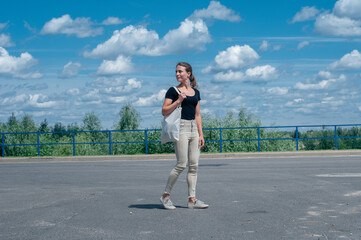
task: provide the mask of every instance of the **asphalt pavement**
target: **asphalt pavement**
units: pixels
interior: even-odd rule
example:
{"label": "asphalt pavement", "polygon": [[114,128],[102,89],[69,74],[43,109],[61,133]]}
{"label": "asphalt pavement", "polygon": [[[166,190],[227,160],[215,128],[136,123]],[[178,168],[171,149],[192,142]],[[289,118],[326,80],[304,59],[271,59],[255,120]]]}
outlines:
{"label": "asphalt pavement", "polygon": [[171,198],[177,210],[164,210],[159,200],[164,188],[169,172],[175,164],[174,160],[155,160],[92,161],[85,158],[80,161],[14,162],[0,164],[0,240],[21,239],[78,239],[223,239],[361,239],[361,156],[330,154],[326,156],[264,156],[260,155],[240,158],[212,158],[208,159],[203,156],[200,161],[197,190],[197,197],[211,206],[207,209],[190,210],[186,208],[187,195],[186,170],[180,176],[173,190]]}

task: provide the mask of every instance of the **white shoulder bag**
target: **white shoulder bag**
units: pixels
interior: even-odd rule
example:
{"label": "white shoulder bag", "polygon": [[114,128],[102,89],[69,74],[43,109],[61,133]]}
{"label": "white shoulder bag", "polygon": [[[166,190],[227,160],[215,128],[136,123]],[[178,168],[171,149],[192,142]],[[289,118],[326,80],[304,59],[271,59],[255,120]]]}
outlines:
{"label": "white shoulder bag", "polygon": [[[181,114],[182,108],[180,103],[171,114],[164,116],[164,118],[162,124],[162,128],[161,143],[164,144],[168,142],[172,142],[180,140],[179,139],[179,132],[180,126]],[[180,94],[179,90],[175,87],[174,88],[178,94]]]}

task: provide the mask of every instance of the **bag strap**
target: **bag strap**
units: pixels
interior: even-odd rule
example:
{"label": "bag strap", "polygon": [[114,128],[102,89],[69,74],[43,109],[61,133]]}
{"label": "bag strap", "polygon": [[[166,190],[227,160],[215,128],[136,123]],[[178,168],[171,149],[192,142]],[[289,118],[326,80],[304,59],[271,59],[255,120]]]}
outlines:
{"label": "bag strap", "polygon": [[180,93],[180,92],[176,86],[173,86],[173,87],[176,91],[179,95]]}
{"label": "bag strap", "polygon": [[[175,89],[178,94],[180,94],[181,93],[177,87],[175,86],[172,87]],[[178,108],[182,105],[180,104],[178,104],[177,107]]]}

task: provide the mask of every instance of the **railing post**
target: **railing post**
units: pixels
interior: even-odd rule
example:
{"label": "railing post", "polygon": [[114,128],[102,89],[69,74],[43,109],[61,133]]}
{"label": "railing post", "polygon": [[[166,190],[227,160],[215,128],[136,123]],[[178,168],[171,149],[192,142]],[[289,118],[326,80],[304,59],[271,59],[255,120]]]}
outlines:
{"label": "railing post", "polygon": [[258,126],[257,128],[258,142],[258,152],[260,152],[260,129]]}
{"label": "railing post", "polygon": [[40,155],[40,134],[41,133],[37,132],[37,151],[39,157]]}
{"label": "railing post", "polygon": [[149,130],[145,130],[145,154],[148,154],[148,133],[147,135],[148,131]]}
{"label": "railing post", "polygon": [[73,131],[73,156],[75,156],[75,131]]}
{"label": "railing post", "polygon": [[298,152],[299,148],[299,143],[298,130],[298,126],[296,126],[296,149]]}
{"label": "railing post", "polygon": [[111,140],[111,131],[110,129],[108,133],[109,135],[108,134],[109,140],[109,155],[113,154],[112,153]]}
{"label": "railing post", "polygon": [[337,125],[335,125],[334,130],[335,128],[334,132],[335,130],[335,135],[334,133],[335,139],[335,150],[338,150],[337,134]]}
{"label": "railing post", "polygon": [[6,134],[2,133],[2,157],[5,157],[5,135]]}
{"label": "railing post", "polygon": [[222,128],[218,129],[220,130],[220,153],[222,153],[222,149],[223,151],[222,146]]}

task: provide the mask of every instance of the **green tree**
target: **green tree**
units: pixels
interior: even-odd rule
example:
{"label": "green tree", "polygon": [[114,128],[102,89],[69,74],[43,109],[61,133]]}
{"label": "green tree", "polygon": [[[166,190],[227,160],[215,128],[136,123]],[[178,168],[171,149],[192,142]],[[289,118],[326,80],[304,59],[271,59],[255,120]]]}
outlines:
{"label": "green tree", "polygon": [[120,121],[119,122],[115,124],[115,129],[118,130],[134,130],[139,128],[139,124],[141,119],[140,116],[140,115],[132,105],[131,103],[128,103],[124,106],[123,106],[119,113],[120,117]]}
{"label": "green tree", "polygon": [[83,124],[82,129],[86,131],[98,131],[102,129],[101,122],[98,116],[93,112],[89,112],[87,113],[86,113],[83,119]]}
{"label": "green tree", "polygon": [[247,109],[243,107],[242,107],[239,112],[238,116],[239,124],[240,127],[259,127],[261,126],[261,122],[256,116],[251,113],[247,112]]}
{"label": "green tree", "polygon": [[[76,150],[76,154],[81,155],[102,155],[106,153],[107,145],[101,144],[96,144],[102,142],[108,142],[108,132],[82,132],[76,135],[76,142],[85,142],[93,144],[85,144],[77,145]],[[81,129],[84,131],[101,131],[102,127],[101,121],[97,115],[93,112],[89,112],[84,115]]]}
{"label": "green tree", "polygon": [[72,124],[68,124],[67,127],[67,131],[71,132],[76,131],[74,132],[81,131],[81,129],[77,123],[70,123]]}
{"label": "green tree", "polygon": [[[37,128],[36,124],[31,115],[27,114],[26,114],[22,116],[20,123],[20,128],[22,132],[28,132],[26,133],[33,132],[37,132]],[[37,155],[37,147],[33,145],[29,146],[25,146],[17,147],[17,153],[22,156],[32,156]],[[16,136],[21,138],[20,141],[23,144],[36,144],[37,142],[37,134],[32,133],[30,134],[23,134]]]}
{"label": "green tree", "polygon": [[40,124],[39,128],[38,129],[39,132],[49,132],[50,130],[50,129],[47,119],[44,119]]}
{"label": "green tree", "polygon": [[55,133],[52,134],[52,136],[56,141],[58,140],[66,134],[62,132],[65,132],[66,131],[66,127],[60,122],[56,122],[54,126],[54,127],[51,128],[51,131]]}
{"label": "green tree", "polygon": [[25,114],[21,119],[20,126],[22,131],[25,132],[36,132],[37,130],[36,124],[31,115]]}
{"label": "green tree", "polygon": [[7,123],[6,124],[6,132],[20,132],[20,126],[19,122],[16,118],[15,114],[13,112],[12,114],[8,119]]}
{"label": "green tree", "polygon": [[[5,133],[5,123],[4,125],[1,121],[0,123],[0,133]],[[1,134],[0,137],[0,144],[2,144],[3,140],[3,134]],[[0,156],[3,156],[3,149],[4,148],[0,147]]]}
{"label": "green tree", "polygon": [[[54,140],[51,134],[44,132],[50,132],[51,130],[49,125],[47,119],[44,119],[40,124],[38,131],[40,134],[40,143],[54,143]],[[55,147],[54,145],[42,145],[44,146],[40,146],[40,155],[43,156],[51,156],[53,155],[53,151]]]}
{"label": "green tree", "polygon": [[[26,114],[22,117],[20,121],[16,118],[14,113],[12,113],[7,122],[6,127],[6,132],[11,133],[35,132],[37,131],[36,125],[34,121],[31,116]],[[11,145],[20,144],[37,144],[37,138],[36,134],[10,134],[5,136],[5,144]],[[5,149],[6,156],[32,156],[36,155],[36,146],[7,146]]]}
{"label": "green tree", "polygon": [[[131,103],[127,103],[127,104],[123,106],[119,113],[120,121],[114,124],[114,128],[117,130],[135,130],[139,128],[140,115],[132,105]],[[130,131],[122,131],[116,132],[112,135],[113,142],[127,142],[131,141],[132,142],[137,141],[141,142],[145,140],[144,132]],[[131,144],[115,144],[113,148],[113,154],[130,154],[145,153],[145,145],[142,143],[133,143]]]}

